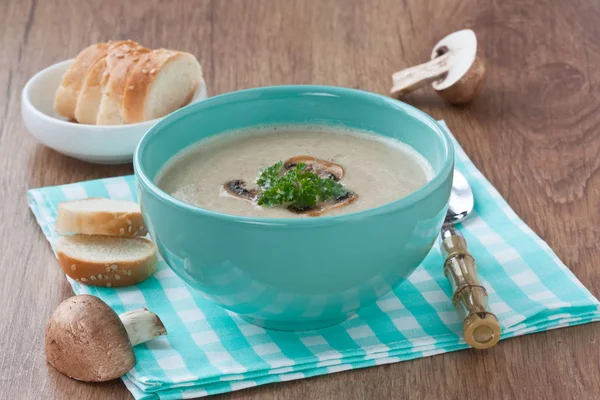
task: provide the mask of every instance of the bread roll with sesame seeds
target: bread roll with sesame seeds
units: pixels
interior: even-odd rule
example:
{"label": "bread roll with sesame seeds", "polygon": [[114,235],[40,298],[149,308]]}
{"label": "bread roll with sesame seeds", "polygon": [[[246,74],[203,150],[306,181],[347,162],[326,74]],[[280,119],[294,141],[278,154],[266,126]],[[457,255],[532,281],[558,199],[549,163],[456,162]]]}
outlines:
{"label": "bread roll with sesame seeds", "polygon": [[120,125],[124,123],[124,115],[122,106],[124,93],[130,71],[132,70],[139,61],[143,54],[150,52],[151,50],[140,46],[129,48],[122,52],[113,54],[107,61],[107,69],[109,76],[108,80],[104,86],[96,120],[96,125]]}
{"label": "bread roll with sesame seeds", "polygon": [[122,287],[137,284],[147,279],[156,272],[157,262],[156,246],[149,240],[142,238],[84,235],[61,236],[55,241],[54,246],[59,262],[64,273],[74,280],[87,285],[106,287]]}
{"label": "bread roll with sesame seeds", "polygon": [[117,61],[124,57],[127,52],[140,47],[138,43],[129,40],[112,42],[109,44],[106,56],[99,59],[91,66],[83,80],[79,96],[76,103],[74,115],[77,122],[84,124],[96,124],[97,116],[102,97],[103,90],[109,80],[111,69]]}
{"label": "bread roll with sesame seeds", "polygon": [[83,81],[89,69],[99,60],[105,57],[108,51],[109,44],[105,43],[99,43],[87,47],[78,54],[63,76],[61,83],[55,94],[55,109],[58,114],[70,119],[75,119],[75,110],[77,101],[82,87]]}
{"label": "bread roll with sesame seeds", "polygon": [[134,202],[97,198],[88,199],[63,202],[58,205],[58,213],[55,231],[60,234],[76,234],[121,236],[125,237],[144,236],[148,233],[138,204]]}
{"label": "bread roll with sesame seeds", "polygon": [[131,71],[128,77],[123,99],[124,123],[136,123],[162,117],[190,103],[198,86],[202,80],[202,70],[197,60],[192,54],[164,49],[158,49],[145,54]]}

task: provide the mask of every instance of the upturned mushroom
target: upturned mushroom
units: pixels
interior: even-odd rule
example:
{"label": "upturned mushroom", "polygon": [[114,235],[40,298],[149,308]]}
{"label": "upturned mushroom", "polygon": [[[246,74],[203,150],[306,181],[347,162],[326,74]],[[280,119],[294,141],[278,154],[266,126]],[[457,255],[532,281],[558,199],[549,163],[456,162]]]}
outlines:
{"label": "upturned mushroom", "polygon": [[434,90],[446,101],[451,104],[464,104],[470,102],[481,90],[485,76],[486,68],[483,58],[477,48],[477,39],[475,33],[468,28],[451,34],[445,37],[434,46],[429,62],[399,71],[392,75],[393,86],[391,90],[391,95],[396,98],[400,98],[410,92],[427,84],[431,83]]}
{"label": "upturned mushroom", "polygon": [[132,347],[161,335],[166,335],[166,329],[158,316],[144,308],[117,315],[102,299],[89,295],[77,295],[62,302],[51,315],[46,328],[45,345],[47,362],[61,373],[75,379],[91,382],[102,382],[118,378],[128,372],[134,365],[136,360]]}

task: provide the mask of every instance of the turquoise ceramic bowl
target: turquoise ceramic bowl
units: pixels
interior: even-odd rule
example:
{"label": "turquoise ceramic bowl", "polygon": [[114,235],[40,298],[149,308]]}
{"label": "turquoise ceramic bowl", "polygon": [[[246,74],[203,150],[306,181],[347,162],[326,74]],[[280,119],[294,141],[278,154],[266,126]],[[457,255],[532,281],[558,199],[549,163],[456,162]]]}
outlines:
{"label": "turquoise ceramic bowl", "polygon": [[[320,328],[340,322],[357,309],[372,303],[405,280],[429,252],[440,229],[446,212],[451,187],[454,158],[453,146],[448,136],[432,118],[410,106],[383,96],[351,89],[321,86],[284,86],[253,89],[217,96],[175,112],[151,128],[141,141],[133,158],[142,210],[150,232],[162,256],[177,275],[207,298],[253,323],[274,329],[301,330]],[[228,215],[199,208],[177,200],[157,187],[154,182],[161,167],[177,153],[202,139],[231,130],[260,125],[281,124],[320,124],[339,125],[367,130],[375,134],[399,139],[419,151],[433,166],[436,176],[423,187],[410,195],[374,209],[338,216],[292,219],[263,219]]]}

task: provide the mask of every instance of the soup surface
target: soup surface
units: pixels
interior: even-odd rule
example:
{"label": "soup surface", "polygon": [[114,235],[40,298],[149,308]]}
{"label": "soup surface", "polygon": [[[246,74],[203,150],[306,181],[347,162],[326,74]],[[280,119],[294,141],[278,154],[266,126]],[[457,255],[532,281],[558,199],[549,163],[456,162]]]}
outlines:
{"label": "soup surface", "polygon": [[233,215],[273,218],[306,217],[307,214],[293,213],[283,206],[267,207],[232,196],[224,188],[224,184],[233,180],[244,180],[248,189],[257,189],[256,180],[265,168],[295,156],[310,156],[338,164],[344,169],[343,178],[338,181],[357,196],[355,200],[346,205],[328,210],[324,215],[329,216],[359,211],[380,206],[406,196],[422,186],[432,178],[433,170],[429,163],[411,147],[398,141],[360,131],[328,126],[302,126],[294,125],[256,128],[230,132],[203,140],[173,157],[158,174],[156,181],[159,187],[179,200],[205,209]]}

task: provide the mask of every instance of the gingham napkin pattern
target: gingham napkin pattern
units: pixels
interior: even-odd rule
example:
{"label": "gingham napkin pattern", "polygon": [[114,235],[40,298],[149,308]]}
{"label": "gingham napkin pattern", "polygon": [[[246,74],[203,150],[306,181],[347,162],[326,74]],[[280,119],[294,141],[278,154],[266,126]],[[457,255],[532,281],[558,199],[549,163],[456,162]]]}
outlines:
{"label": "gingham napkin pattern", "polygon": [[[436,246],[408,280],[370,306],[362,308],[351,318],[337,326],[315,331],[293,333],[266,330],[248,323],[206,300],[177,277],[161,259],[156,275],[141,284],[124,288],[99,288],[86,286],[69,279],[75,293],[87,293],[100,297],[119,313],[145,306],[160,315],[168,330],[168,335],[136,347],[137,365],[122,379],[136,399],[174,399],[198,397],[237,390],[253,386],[408,360],[468,348],[461,337],[461,323],[452,305],[450,288],[442,270],[443,260]],[[600,320],[600,304],[537,235],[521,221],[499,194],[474,166],[456,141],[456,166],[468,179],[474,191],[476,202],[474,214],[460,227],[478,264],[481,275],[488,290],[491,308],[501,321],[505,338]],[[135,181],[133,175],[30,190],[28,194],[28,202],[47,239],[53,244],[56,237],[54,230],[58,202],[96,196],[135,201]]]}

